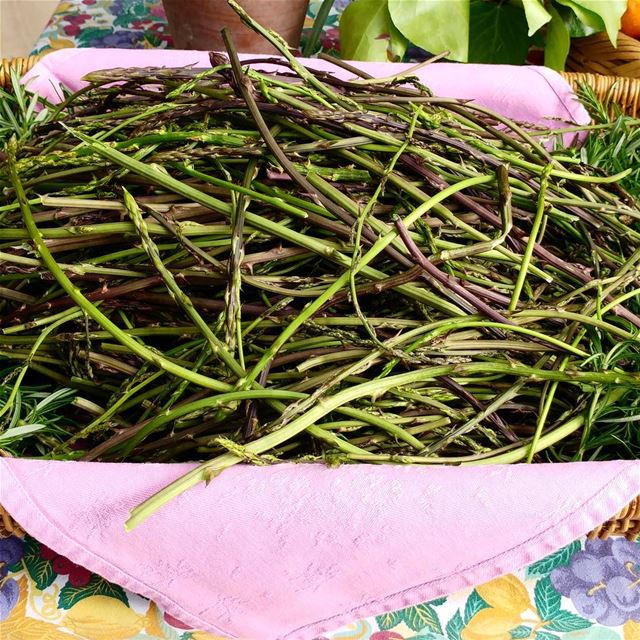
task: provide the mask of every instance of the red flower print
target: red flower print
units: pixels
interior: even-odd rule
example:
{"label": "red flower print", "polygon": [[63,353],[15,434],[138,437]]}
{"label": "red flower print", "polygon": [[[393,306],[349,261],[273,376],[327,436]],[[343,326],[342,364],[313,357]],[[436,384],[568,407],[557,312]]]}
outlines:
{"label": "red flower print", "polygon": [[138,20],[133,20],[131,24],[133,28],[138,29],[143,29],[145,24],[150,24],[152,21],[149,19],[136,19]]}
{"label": "red flower print", "polygon": [[334,27],[327,30],[324,35],[321,42],[323,48],[328,50],[331,49],[339,50],[339,29]]}
{"label": "red flower print", "polygon": [[53,561],[53,568],[55,572],[59,575],[65,575],[70,572],[74,565],[71,561],[66,558],[62,556],[57,556]]}
{"label": "red flower print", "polygon": [[92,17],[88,14],[78,14],[76,15],[69,15],[64,17],[65,21],[70,23],[79,25],[82,24]]}
{"label": "red flower print", "polygon": [[90,582],[92,575],[90,571],[72,562],[64,556],[58,554],[54,551],[44,545],[40,546],[40,556],[46,560],[52,561],[53,570],[59,575],[68,575],[69,583],[74,587],[81,587],[85,586]]}
{"label": "red flower print", "polygon": [[162,18],[166,18],[166,17],[163,5],[160,3],[156,5],[155,5],[150,8],[149,12],[152,16]]}
{"label": "red flower print", "polygon": [[78,36],[81,30],[80,26],[76,24],[71,24],[69,25],[65,25],[64,30],[65,34],[69,36]]}
{"label": "red flower print", "polygon": [[166,623],[175,628],[179,629],[183,629],[187,630],[192,628],[183,623],[179,620],[168,613],[164,612],[163,616]]}
{"label": "red flower print", "polygon": [[92,576],[91,572],[83,567],[74,564],[69,573],[68,579],[70,584],[74,587],[78,588],[86,586],[90,581]]}
{"label": "red flower print", "polygon": [[44,545],[40,545],[40,555],[43,559],[48,560],[50,561],[55,559],[60,554],[58,554],[49,548]]}

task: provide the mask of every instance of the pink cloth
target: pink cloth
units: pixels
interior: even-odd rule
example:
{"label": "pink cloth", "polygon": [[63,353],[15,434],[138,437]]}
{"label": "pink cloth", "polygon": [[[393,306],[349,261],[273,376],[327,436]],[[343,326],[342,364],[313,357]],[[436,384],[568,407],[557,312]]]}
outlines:
{"label": "pink cloth", "polygon": [[[640,463],[626,462],[450,468],[354,465],[331,469],[318,465],[239,466],[226,470],[206,487],[201,485],[180,496],[128,535],[122,527],[130,509],[194,466],[188,464],[140,465],[0,459],[0,502],[32,536],[57,552],[120,585],[157,601],[173,616],[194,627],[233,638],[306,640],[359,618],[390,611],[438,597],[523,567],[575,539],[617,512],[640,491]],[[588,116],[560,75],[544,68],[437,64],[422,69],[418,74],[437,94],[472,99],[517,120],[550,126],[588,122]],[[60,82],[74,89],[82,85],[80,78],[93,69],[133,66],[208,66],[207,53],[183,51],[129,51],[76,49],[50,53],[28,75],[32,88],[55,101]],[[373,75],[390,75],[407,66],[357,63]],[[343,77],[350,76],[321,61],[308,60],[309,66],[330,70]]]}
{"label": "pink cloth", "polygon": [[[420,69],[416,74],[436,95],[473,100],[512,119],[551,128],[566,127],[567,123],[583,125],[591,122],[588,114],[564,79],[556,72],[544,67],[524,66],[435,63]],[[108,68],[160,66],[173,67],[191,65],[210,68],[208,53],[195,51],[164,50],[63,49],[45,56],[25,77],[31,88],[51,100],[59,101],[61,83],[74,90],[84,85],[79,79],[91,71]],[[385,77],[409,68],[411,64],[356,62],[358,67],[376,77]],[[301,59],[302,63],[311,68],[328,71],[344,79],[350,79],[352,75],[325,61],[314,59]],[[569,145],[574,136],[565,136],[565,142]],[[273,68],[263,64],[264,69]]]}
{"label": "pink cloth", "polygon": [[238,466],[226,470],[206,487],[201,485],[183,494],[129,534],[122,528],[129,509],[191,468],[192,464],[146,465],[39,461],[0,458],[0,502],[29,533],[57,552],[128,589],[153,599],[172,615],[195,627],[233,638],[304,640],[358,619],[430,600],[518,569],[549,554],[608,519],[640,492],[640,463],[627,461],[592,463],[474,467],[438,467],[351,465],[334,468],[317,465]]}

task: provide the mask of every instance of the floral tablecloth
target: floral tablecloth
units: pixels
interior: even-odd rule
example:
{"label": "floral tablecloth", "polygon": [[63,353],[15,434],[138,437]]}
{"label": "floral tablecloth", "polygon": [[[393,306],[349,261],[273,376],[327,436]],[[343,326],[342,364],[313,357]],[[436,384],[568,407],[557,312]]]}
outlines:
{"label": "floral tablecloth", "polygon": [[[75,47],[118,48],[172,48],[172,40],[161,0],[62,0],[33,48],[35,54],[57,49]],[[317,53],[321,51],[338,56],[340,51],[338,26],[340,14],[352,0],[336,0],[324,25]],[[309,7],[302,35],[301,48],[303,48],[310,34],[316,14],[323,0],[310,0]],[[422,60],[430,54],[417,47],[411,46],[407,49],[405,60],[410,61]]]}
{"label": "floral tablecloth", "polygon": [[[582,538],[517,573],[504,575],[484,584],[439,599],[349,624],[316,640],[638,640],[640,636],[640,544],[617,538],[602,541]],[[191,629],[162,611],[156,604],[112,584],[61,556],[29,536],[11,535],[0,539],[0,636],[5,640],[67,640],[71,638],[87,640],[163,639],[170,640],[222,640],[208,633]]]}
{"label": "floral tablecloth", "polygon": [[[33,53],[40,53],[48,50],[71,47],[140,48],[164,48],[173,46],[161,0],[65,0],[60,2],[51,19],[35,45]],[[337,27],[339,15],[350,0],[337,0],[326,22],[321,42],[322,48],[326,51],[335,51],[339,48]],[[303,42],[308,35],[321,1],[311,0],[309,8],[303,36]]]}

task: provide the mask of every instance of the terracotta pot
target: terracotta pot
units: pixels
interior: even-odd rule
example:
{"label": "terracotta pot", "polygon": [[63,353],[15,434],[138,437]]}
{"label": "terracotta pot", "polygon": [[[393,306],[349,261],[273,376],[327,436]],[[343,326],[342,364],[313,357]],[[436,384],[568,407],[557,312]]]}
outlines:
{"label": "terracotta pot", "polygon": [[[220,32],[223,27],[229,28],[234,38],[238,51],[244,53],[273,53],[275,49],[260,36],[244,25],[225,0],[163,0],[164,6],[175,47],[181,49],[188,49],[224,51],[225,47]],[[238,0],[241,5],[251,17],[264,26],[278,33],[294,48],[298,46],[309,0]]]}

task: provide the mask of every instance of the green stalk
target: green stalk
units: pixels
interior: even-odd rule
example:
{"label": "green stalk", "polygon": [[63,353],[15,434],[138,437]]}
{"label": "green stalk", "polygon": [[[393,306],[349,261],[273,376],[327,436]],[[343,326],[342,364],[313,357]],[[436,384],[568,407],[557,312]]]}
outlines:
{"label": "green stalk", "polygon": [[[230,205],[158,170],[78,132],[71,132],[76,136],[92,145],[95,152],[165,188],[210,208],[231,218],[232,211]],[[271,220],[247,211],[244,218],[251,227],[295,244],[346,267],[350,265],[349,259],[327,243],[297,232]],[[409,227],[433,207],[454,193],[494,180],[492,176],[478,176],[460,182],[425,200],[403,223]],[[399,292],[423,301],[452,315],[459,314],[459,309],[447,302],[441,300],[438,296],[409,285],[403,285],[396,288]],[[383,273],[372,268],[365,269],[363,264],[361,268],[363,275],[374,280],[379,280],[385,277]],[[386,248],[397,236],[397,232],[393,229],[384,239],[380,251]],[[376,251],[364,264],[366,264],[380,252]],[[546,279],[546,274],[541,272]]]}
{"label": "green stalk", "polygon": [[[318,311],[342,289],[346,286],[352,276],[350,270],[344,273],[313,302],[306,306],[302,311],[283,331],[248,374],[247,379],[254,381],[266,365],[278,352],[282,345],[296,332],[298,328]],[[484,176],[463,181],[442,191],[430,198],[407,216],[403,222],[408,227],[430,210],[433,205],[447,198],[453,193],[478,184],[482,184],[492,179]],[[358,265],[359,271],[384,250],[398,235],[397,231],[393,229],[375,243],[361,259]]]}
{"label": "green stalk", "polygon": [[[299,62],[297,58],[291,54],[289,46],[283,38],[274,32],[266,29],[252,19],[244,9],[234,0],[227,0],[229,4],[247,26],[264,37],[267,41],[275,47],[278,51],[287,61],[295,73],[309,85],[344,109],[351,110],[356,106],[352,100],[340,96],[331,90],[328,86],[321,82]],[[228,30],[225,42],[229,42],[230,36]],[[223,39],[225,32],[223,29]]]}
{"label": "green stalk", "polygon": [[[41,332],[35,341],[24,362],[21,366],[15,382],[12,388],[8,398],[4,405],[0,409],[0,418],[12,408],[23,380],[38,350],[49,334],[58,327],[67,322],[77,319],[83,315],[82,311],[73,309],[67,311],[60,317]],[[2,432],[2,428],[0,428],[0,433]]]}
{"label": "green stalk", "polygon": [[424,448],[422,442],[412,435],[405,429],[399,426],[395,421],[393,422],[382,417],[363,410],[350,407],[344,407],[337,408],[337,412],[350,417],[358,419],[367,424],[380,428],[391,436],[407,443],[420,452]]}
{"label": "green stalk", "polygon": [[[237,198],[231,223],[232,228],[231,247],[231,254],[228,261],[228,282],[225,294],[225,301],[227,306],[225,315],[226,333],[226,340],[232,354],[237,347],[240,364],[244,370],[245,365],[242,341],[242,330],[241,326],[242,318],[241,308],[242,262],[245,254],[243,240],[245,213],[250,201],[242,194]],[[248,162],[242,186],[249,188],[257,172],[257,162],[254,158]]]}
{"label": "green stalk", "polygon": [[189,370],[174,364],[161,355],[138,342],[129,336],[116,325],[83,295],[69,279],[54,259],[46,245],[43,237],[35,223],[23,188],[15,168],[15,159],[10,148],[8,159],[9,171],[12,183],[21,206],[25,227],[43,262],[60,285],[82,311],[90,317],[133,353],[144,360],[152,363],[160,369],[189,380],[195,384],[220,392],[227,390],[231,387],[227,384],[199,374],[195,374]]}
{"label": "green stalk", "polygon": [[172,273],[165,267],[157,247],[151,238],[141,212],[135,200],[127,190],[123,188],[124,203],[139,234],[146,253],[160,275],[172,296],[198,328],[209,345],[212,354],[220,359],[235,376],[241,381],[245,374],[244,369],[237,362],[224,343],[217,338],[206,322],[194,307],[190,299],[182,290],[177,283]]}
{"label": "green stalk", "polygon": [[544,216],[546,204],[545,199],[548,183],[550,173],[552,169],[552,165],[548,164],[540,179],[540,188],[538,196],[537,212],[533,222],[520,268],[512,295],[509,310],[512,312],[516,310],[523,287],[527,277],[529,265],[531,261],[539,232],[544,220]]}
{"label": "green stalk", "polygon": [[[555,381],[546,383],[544,394],[541,399],[541,403],[535,432],[531,442],[529,451],[526,461],[528,463],[532,463],[545,425],[547,421],[548,415],[553,403],[559,383],[559,381]],[[569,362],[569,357],[565,356],[559,363],[557,367],[557,371],[565,371]],[[581,330],[572,342],[574,346],[580,343],[586,332]]]}
{"label": "green stalk", "polygon": [[[379,395],[395,387],[399,387],[448,375],[466,375],[490,371],[523,377],[531,377],[535,379],[569,381],[574,383],[587,382],[627,385],[640,388],[640,375],[611,372],[583,372],[579,371],[563,372],[499,363],[465,363],[432,367],[362,383],[343,390],[315,405],[304,414],[283,427],[244,446],[250,454],[261,454],[280,445],[294,437],[332,411],[357,399],[375,394]],[[133,509],[125,525],[126,530],[130,531],[170,500],[202,481],[207,482],[227,468],[243,460],[233,454],[224,454],[195,468]],[[580,420],[576,418],[564,425],[563,432],[569,429],[573,430],[585,420],[583,415]],[[526,456],[528,445],[518,449],[522,457]],[[620,394],[624,391],[618,388],[612,395]]]}
{"label": "green stalk", "polygon": [[[540,436],[534,449],[533,454],[540,452],[560,442],[581,428],[585,422],[585,412],[582,413],[570,419],[558,427],[544,435]],[[496,455],[491,455],[481,460],[472,461],[468,463],[472,465],[485,464],[510,464],[519,462],[527,458],[530,455],[531,447],[530,443],[514,448],[505,453],[499,453]],[[624,395],[625,390],[621,388],[613,388],[609,393],[603,406],[612,405]]]}

